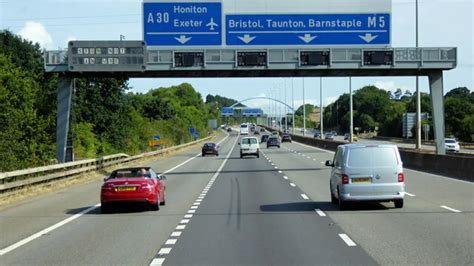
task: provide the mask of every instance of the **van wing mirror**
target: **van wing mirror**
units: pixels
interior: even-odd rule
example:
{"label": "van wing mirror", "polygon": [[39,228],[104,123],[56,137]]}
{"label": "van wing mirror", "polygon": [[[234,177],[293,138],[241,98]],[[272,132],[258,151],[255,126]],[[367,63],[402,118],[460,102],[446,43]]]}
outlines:
{"label": "van wing mirror", "polygon": [[325,162],[325,166],[332,167],[334,167],[334,163],[330,160],[328,160]]}

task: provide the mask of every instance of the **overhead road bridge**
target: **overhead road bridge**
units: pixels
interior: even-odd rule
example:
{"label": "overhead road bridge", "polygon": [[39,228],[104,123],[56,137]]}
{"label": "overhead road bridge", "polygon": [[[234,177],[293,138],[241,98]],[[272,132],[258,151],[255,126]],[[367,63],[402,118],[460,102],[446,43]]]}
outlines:
{"label": "overhead road bridge", "polygon": [[457,48],[382,48],[378,47],[350,48],[328,48],[288,49],[278,48],[256,49],[242,48],[198,49],[192,48],[148,49],[144,41],[70,41],[68,51],[45,51],[45,71],[60,73],[58,96],[57,159],[61,162],[65,161],[67,133],[69,129],[69,117],[71,105],[72,85],[73,78],[97,77],[126,78],[189,77],[352,77],[379,76],[428,76],[430,85],[437,154],[445,154],[444,135],[443,71],[455,68],[457,64]]}

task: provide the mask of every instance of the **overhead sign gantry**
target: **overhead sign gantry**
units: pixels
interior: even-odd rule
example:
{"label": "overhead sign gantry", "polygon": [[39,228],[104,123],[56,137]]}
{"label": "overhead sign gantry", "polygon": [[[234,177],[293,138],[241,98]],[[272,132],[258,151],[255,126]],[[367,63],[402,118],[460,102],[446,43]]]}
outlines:
{"label": "overhead sign gantry", "polygon": [[443,71],[456,68],[458,53],[456,48],[433,47],[427,48],[391,48],[391,0],[236,0],[161,0],[157,1],[145,0],[143,4],[143,40],[133,41],[71,41],[67,51],[45,51],[45,71],[61,73],[58,90],[57,147],[57,160],[65,162],[67,133],[69,129],[69,114],[71,107],[72,77],[118,77],[122,78],[141,77],[302,77],[315,76],[319,77],[396,76],[429,76],[437,153],[444,154]]}

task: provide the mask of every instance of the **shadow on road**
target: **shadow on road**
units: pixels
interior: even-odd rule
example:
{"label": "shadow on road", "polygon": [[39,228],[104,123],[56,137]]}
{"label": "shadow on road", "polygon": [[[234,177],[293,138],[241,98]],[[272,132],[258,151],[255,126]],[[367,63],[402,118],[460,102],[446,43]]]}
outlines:
{"label": "shadow on road", "polygon": [[[259,209],[263,212],[315,212],[316,209],[319,209],[323,211],[333,212],[334,211],[340,211],[337,204],[331,204],[331,202],[295,202],[291,203],[285,203],[277,204],[261,205]],[[346,210],[340,212],[360,211],[387,210],[392,209],[382,204],[377,202],[359,202],[355,203],[350,203]]]}
{"label": "shadow on road", "polygon": [[[150,210],[148,205],[146,204],[135,203],[131,204],[124,203],[119,205],[113,206],[113,208],[106,214],[123,213],[139,213],[146,212]],[[91,207],[92,206],[87,206],[85,207],[75,208],[66,210],[66,214],[73,214],[71,215],[77,214]],[[102,215],[100,206],[98,207],[89,212],[88,212],[84,214],[91,215]]]}

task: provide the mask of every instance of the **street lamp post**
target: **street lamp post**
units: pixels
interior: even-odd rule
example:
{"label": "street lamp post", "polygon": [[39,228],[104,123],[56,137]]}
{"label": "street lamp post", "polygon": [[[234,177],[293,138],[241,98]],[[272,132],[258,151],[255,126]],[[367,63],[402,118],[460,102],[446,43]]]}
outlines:
{"label": "street lamp post", "polygon": [[350,130],[349,134],[350,134],[349,140],[352,144],[353,140],[353,103],[352,86],[352,79],[353,78],[349,77],[349,82],[350,100]]}
{"label": "street lamp post", "polygon": [[294,101],[294,80],[293,78],[291,79],[292,83],[292,110],[293,108],[292,113],[292,129],[294,135],[295,133],[295,118]]}
{"label": "street lamp post", "polygon": [[320,133],[321,139],[324,139],[323,126],[323,110],[324,112],[323,105],[323,101],[322,84],[322,77],[320,77]]}

